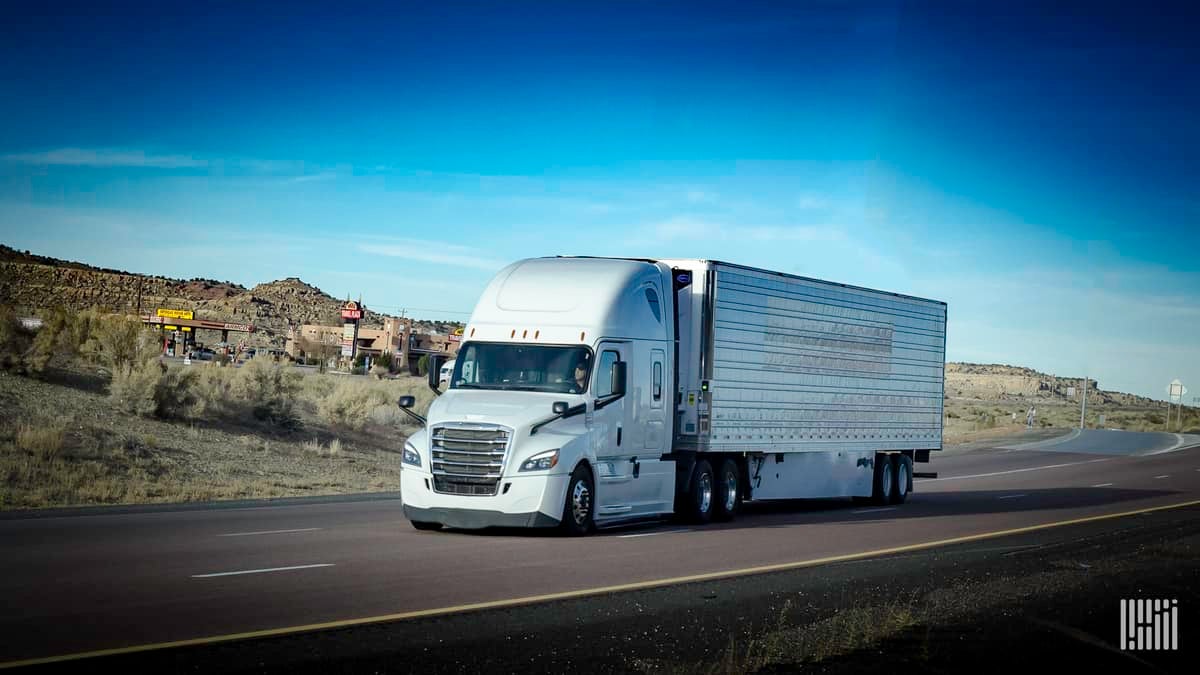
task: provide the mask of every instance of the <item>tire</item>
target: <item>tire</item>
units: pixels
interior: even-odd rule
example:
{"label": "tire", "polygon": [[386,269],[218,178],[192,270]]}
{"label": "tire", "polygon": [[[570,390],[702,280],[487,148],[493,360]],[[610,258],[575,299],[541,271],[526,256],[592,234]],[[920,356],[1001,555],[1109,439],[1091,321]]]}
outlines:
{"label": "tire", "polygon": [[410,521],[411,525],[416,529],[422,531],[437,531],[442,528],[442,524],[434,522],[414,521]]}
{"label": "tire", "polygon": [[730,521],[735,517],[741,506],[743,500],[741,474],[740,467],[736,461],[727,458],[720,463],[720,467],[715,476],[712,519],[718,521]]}
{"label": "tire", "polygon": [[905,502],[912,486],[912,466],[910,458],[905,455],[894,455],[891,462],[893,475],[892,488],[889,500],[891,504],[901,504]]}
{"label": "tire", "polygon": [[712,520],[714,508],[714,481],[712,468],[707,460],[699,460],[694,467],[688,498],[688,515],[691,522],[698,524],[707,524]]}
{"label": "tire", "polygon": [[889,455],[880,453],[874,457],[874,472],[872,502],[876,504],[886,504],[890,502],[895,473]]}
{"label": "tire", "polygon": [[594,515],[595,491],[591,473],[587,467],[581,465],[572,473],[565,496],[562,518],[560,524],[562,531],[569,536],[583,536],[594,530]]}

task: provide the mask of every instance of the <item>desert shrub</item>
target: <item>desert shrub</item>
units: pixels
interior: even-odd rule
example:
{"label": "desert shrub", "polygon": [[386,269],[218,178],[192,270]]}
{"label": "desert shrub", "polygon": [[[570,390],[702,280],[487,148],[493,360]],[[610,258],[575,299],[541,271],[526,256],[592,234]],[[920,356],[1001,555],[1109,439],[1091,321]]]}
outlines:
{"label": "desert shrub", "polygon": [[1156,413],[1146,413],[1144,417],[1147,422],[1154,425],[1161,425],[1165,423],[1165,419],[1163,415]]}
{"label": "desert shrub", "polygon": [[168,367],[155,358],[149,358],[139,363],[122,366],[113,372],[109,396],[118,408],[126,412],[143,416],[155,416],[163,418],[182,417],[189,413],[196,400],[193,384],[197,374],[190,370]]}
{"label": "desert shrub", "polygon": [[369,374],[377,379],[381,379],[390,372],[388,368],[382,365],[374,364],[370,369]]}
{"label": "desert shrub", "polygon": [[333,391],[318,404],[318,413],[322,420],[331,426],[355,429],[362,429],[370,420],[370,412],[378,407],[394,403],[386,390],[368,381],[352,380],[339,383]]}
{"label": "desert shrub", "polygon": [[950,419],[959,419],[960,415],[957,413],[953,411],[947,411],[946,413],[946,417]]}
{"label": "desert shrub", "polygon": [[125,412],[145,416],[153,415],[157,408],[155,397],[159,381],[163,374],[163,366],[155,360],[148,359],[136,364],[127,364],[117,367],[112,373],[112,380],[110,384],[110,398],[119,409]]}
{"label": "desert shrub", "polygon": [[406,422],[410,419],[403,413],[395,403],[376,406],[368,412],[368,419],[373,425],[384,427],[390,427],[397,426]]}
{"label": "desert shrub", "polygon": [[22,326],[12,309],[8,307],[0,307],[0,369],[17,372],[25,370],[25,355],[29,350],[33,340],[32,334]]}
{"label": "desert shrub", "polygon": [[235,376],[233,389],[236,396],[248,405],[251,413],[255,419],[284,427],[293,427],[298,425],[299,419],[295,409],[296,398],[301,386],[300,379],[301,375],[288,366],[278,364],[268,357],[257,357],[245,363]]}
{"label": "desert shrub", "polygon": [[186,368],[166,368],[160,369],[161,373],[156,384],[154,395],[155,409],[155,415],[164,418],[183,417],[191,412],[197,400],[194,383],[198,375],[196,371]]}
{"label": "desert shrub", "polygon": [[235,404],[233,390],[233,370],[213,366],[202,366],[192,365],[198,370],[191,384],[194,397],[188,415],[198,419],[212,419],[234,413]]}
{"label": "desert shrub", "polygon": [[393,354],[389,352],[383,352],[373,360],[373,366],[372,371],[374,371],[374,366],[382,367],[383,368],[390,372],[394,365],[394,361]]}
{"label": "desert shrub", "polygon": [[118,371],[127,370],[139,370],[149,358],[160,353],[159,335],[144,326],[138,318],[120,315],[109,315],[93,314],[89,319],[86,328],[87,335],[78,337],[85,340],[79,349],[84,355],[95,359],[116,377]]}
{"label": "desert shrub", "polygon": [[36,425],[23,425],[16,431],[16,446],[44,459],[50,459],[60,454],[65,442],[65,427],[60,423],[50,422]]}
{"label": "desert shrub", "polygon": [[426,354],[421,356],[418,360],[417,365],[419,376],[423,377],[427,376],[430,363],[429,355]]}

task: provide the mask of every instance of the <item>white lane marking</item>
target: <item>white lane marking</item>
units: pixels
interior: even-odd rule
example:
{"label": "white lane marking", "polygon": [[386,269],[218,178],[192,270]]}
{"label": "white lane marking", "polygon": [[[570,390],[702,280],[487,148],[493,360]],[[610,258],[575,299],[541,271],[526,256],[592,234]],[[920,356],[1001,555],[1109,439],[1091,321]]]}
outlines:
{"label": "white lane marking", "polygon": [[987,477],[1033,471],[1060,468],[1093,463],[1109,461],[1114,458],[1104,458],[1086,461],[1033,467],[971,475],[946,477],[929,479],[917,479],[917,482],[928,482],[952,480],[969,479]]}
{"label": "white lane marking", "polygon": [[618,535],[618,538],[633,538],[653,536],[664,534],[691,532],[691,529],[678,529],[676,530],[671,530],[655,532],[620,535]]}
{"label": "white lane marking", "polygon": [[1034,450],[1053,446],[1069,442],[1075,439],[1081,435],[1081,430],[1076,428],[1064,436],[1052,439],[1040,441],[1036,441],[1010,446],[1000,446],[1000,449],[1013,450]]}
{"label": "white lane marking", "polygon": [[1162,479],[1169,478],[1169,475],[1158,475],[1160,476],[1155,476],[1154,479]]}
{"label": "white lane marking", "polygon": [[233,537],[277,534],[316,531],[323,529],[321,528],[314,527],[312,528],[307,528],[289,529],[266,531],[243,532],[235,533],[220,534],[215,536],[222,537]]}
{"label": "white lane marking", "polygon": [[1113,483],[1101,483],[1103,484],[1098,484],[1090,486],[1090,487],[1095,488],[1106,487],[1114,485]]}
{"label": "white lane marking", "polygon": [[1172,433],[1171,435],[1175,436],[1176,440],[1175,444],[1166,448],[1144,454],[1148,456],[1163,454],[1173,452],[1180,449],[1195,447],[1200,441],[1200,437],[1192,434],[1184,435],[1186,434]]}
{"label": "white lane marking", "polygon": [[192,575],[192,578],[208,578],[252,574],[265,573],[317,568],[330,567],[336,564],[324,563],[322,564],[317,564],[270,568],[204,574]]}
{"label": "white lane marking", "polygon": [[1027,496],[1026,494],[1022,493],[1023,494],[1006,495],[998,497],[997,499],[1010,499],[1019,498]]}
{"label": "white lane marking", "polygon": [[856,514],[863,514],[883,512],[889,511],[896,510],[897,507],[884,507],[880,508],[857,510],[850,512]]}

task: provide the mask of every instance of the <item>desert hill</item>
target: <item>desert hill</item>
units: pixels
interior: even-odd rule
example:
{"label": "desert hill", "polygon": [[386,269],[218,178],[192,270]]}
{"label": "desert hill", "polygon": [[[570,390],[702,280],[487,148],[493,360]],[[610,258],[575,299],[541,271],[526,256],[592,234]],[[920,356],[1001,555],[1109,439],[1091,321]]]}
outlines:
{"label": "desert hill", "polygon": [[[0,302],[13,307],[21,316],[39,316],[57,306],[76,311],[94,307],[117,312],[152,312],[158,307],[194,310],[197,318],[252,324],[257,328],[248,341],[252,344],[283,347],[289,325],[340,323],[339,310],[342,301],[295,277],[263,283],[248,289],[236,283],[200,278],[184,280],[103,268],[37,255],[0,244]],[[461,325],[453,322],[414,321],[414,332],[446,334]],[[364,327],[380,327],[385,314],[368,310],[364,320]]]}

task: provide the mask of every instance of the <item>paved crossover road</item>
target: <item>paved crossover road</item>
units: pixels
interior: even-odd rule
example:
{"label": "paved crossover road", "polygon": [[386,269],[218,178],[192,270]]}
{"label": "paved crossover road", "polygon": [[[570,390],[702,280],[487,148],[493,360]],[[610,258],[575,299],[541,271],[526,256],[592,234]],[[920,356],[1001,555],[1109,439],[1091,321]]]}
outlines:
{"label": "paved crossover road", "polygon": [[1200,501],[1200,437],[1087,430],[1036,443],[937,455],[928,467],[939,472],[939,478],[919,480],[908,504],[898,507],[858,507],[842,500],[753,506],[735,523],[695,529],[672,524],[618,530],[579,540],[521,532],[416,532],[403,521],[398,500],[391,500],[0,520],[0,596],[6,599],[0,619],[0,663],[152,644],[358,620],[401,619],[493,603],[493,607],[544,596],[679,581],[737,570],[771,568],[941,542],[1047,524]]}

